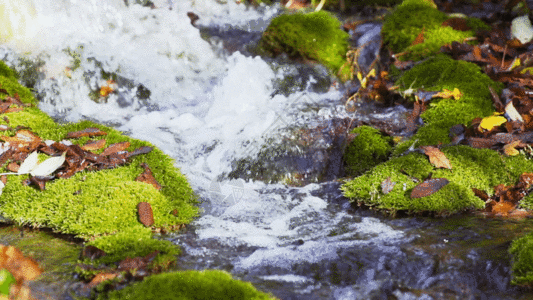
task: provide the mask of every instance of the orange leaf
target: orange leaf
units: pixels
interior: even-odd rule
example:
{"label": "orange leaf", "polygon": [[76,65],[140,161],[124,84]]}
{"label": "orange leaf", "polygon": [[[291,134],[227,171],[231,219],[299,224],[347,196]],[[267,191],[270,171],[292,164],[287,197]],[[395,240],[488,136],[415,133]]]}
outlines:
{"label": "orange leaf", "polygon": [[88,141],[85,145],[81,147],[83,150],[87,150],[87,151],[91,150],[95,150],[100,149],[104,147],[106,143],[106,140],[104,139],[99,139],[101,140],[92,141]]}
{"label": "orange leaf", "polygon": [[411,46],[423,43],[424,41],[424,30],[422,30],[411,44]]}
{"label": "orange leaf", "polygon": [[431,146],[422,146],[420,147],[429,158],[431,164],[432,163],[435,167],[439,168],[443,168],[452,169],[452,168],[451,164],[444,154],[438,148]]}
{"label": "orange leaf", "polygon": [[505,201],[499,201],[501,202],[497,202],[492,208],[492,212],[495,213],[499,214],[506,215],[515,208],[515,205],[513,203]]}

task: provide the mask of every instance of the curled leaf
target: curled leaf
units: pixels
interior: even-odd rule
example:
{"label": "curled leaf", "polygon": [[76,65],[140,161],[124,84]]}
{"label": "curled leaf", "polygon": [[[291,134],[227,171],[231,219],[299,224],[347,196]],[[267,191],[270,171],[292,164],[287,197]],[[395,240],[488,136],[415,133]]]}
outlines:
{"label": "curled leaf", "polygon": [[47,176],[49,175],[59,168],[65,162],[66,150],[61,156],[57,157],[53,157],[49,158],[40,164],[34,169],[29,173],[33,176]]}
{"label": "curled leaf", "polygon": [[19,168],[17,172],[19,174],[26,174],[28,173],[36,167],[38,163],[38,156],[37,151],[34,151],[26,158]]}

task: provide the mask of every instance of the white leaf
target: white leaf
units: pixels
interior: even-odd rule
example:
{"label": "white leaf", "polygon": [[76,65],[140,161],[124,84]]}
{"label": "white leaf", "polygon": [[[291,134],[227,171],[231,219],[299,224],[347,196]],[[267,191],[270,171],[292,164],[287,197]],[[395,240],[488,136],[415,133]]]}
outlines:
{"label": "white leaf", "polygon": [[5,185],[1,180],[0,183],[0,196],[2,193],[3,189],[5,186]]}
{"label": "white leaf", "polygon": [[525,16],[517,17],[512,20],[511,31],[513,36],[517,38],[522,44],[525,44],[529,42],[533,39],[533,27],[529,18],[527,15],[523,15]]}
{"label": "white leaf", "polygon": [[16,173],[20,174],[24,174],[28,173],[36,167],[38,163],[38,155],[36,151],[34,151],[26,158],[19,168],[18,172]]}
{"label": "white leaf", "polygon": [[514,106],[511,100],[505,107],[505,112],[511,121],[518,121],[521,123],[525,122]]}
{"label": "white leaf", "polygon": [[40,164],[34,169],[29,173],[33,176],[47,176],[54,172],[56,170],[64,163],[66,154],[66,150],[61,156],[57,157],[53,157],[49,158]]}

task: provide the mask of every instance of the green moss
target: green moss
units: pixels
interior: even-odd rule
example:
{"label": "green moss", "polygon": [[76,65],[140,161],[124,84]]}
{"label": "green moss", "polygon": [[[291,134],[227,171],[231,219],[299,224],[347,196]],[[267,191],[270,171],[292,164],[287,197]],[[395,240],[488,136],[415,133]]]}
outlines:
{"label": "green moss", "polygon": [[[394,53],[405,52],[408,53],[400,58],[405,59],[418,60],[429,55],[437,53],[441,46],[456,41],[460,42],[469,37],[473,37],[476,30],[483,28],[487,29],[489,27],[480,20],[472,18],[467,19],[467,24],[472,30],[464,31],[455,30],[448,26],[444,27],[441,24],[450,17],[431,5],[428,1],[422,0],[405,0],[401,5],[397,6],[393,13],[387,16],[383,26],[382,35],[384,43],[388,45]],[[411,46],[413,42],[422,31],[424,32],[424,41],[419,44]]]}
{"label": "green moss", "polygon": [[533,232],[527,235],[514,241],[509,249],[509,253],[513,256],[512,273],[513,278],[512,282],[513,284],[526,285],[530,286],[533,281]]}
{"label": "green moss", "polygon": [[25,256],[30,257],[36,261],[44,272],[36,279],[40,283],[47,285],[55,285],[61,282],[71,281],[72,277],[81,247],[75,243],[68,241],[50,233],[28,229],[24,229],[21,233],[21,229],[13,226],[0,228],[0,244],[9,245],[13,246],[20,250]]}
{"label": "green moss", "polygon": [[232,279],[231,275],[225,272],[216,270],[209,270],[207,271],[185,271],[154,275],[147,278],[141,282],[125,288],[119,291],[110,292],[107,296],[102,295],[97,299],[123,299],[156,300],[171,299],[190,300],[194,299],[198,300],[233,299],[240,299],[244,300],[253,299],[276,299],[265,293],[258,291],[249,283]]}
{"label": "green moss", "polygon": [[18,77],[17,73],[13,70],[8,67],[3,61],[0,61],[0,76],[2,76],[12,80],[16,80]]}
{"label": "green moss", "polygon": [[[197,198],[186,179],[174,165],[174,160],[150,143],[130,138],[111,128],[88,121],[58,125],[48,116],[35,107],[25,107],[23,111],[5,114],[11,127],[27,126],[44,140],[49,139],[57,141],[63,140],[68,132],[82,130],[89,127],[96,127],[108,133],[104,138],[107,145],[126,141],[130,142],[129,151],[145,146],[153,147],[152,152],[131,158],[130,164],[116,168],[94,172],[86,171],[80,172],[67,179],[56,179],[47,183],[44,192],[32,186],[24,186],[22,183],[29,175],[10,176],[0,198],[0,211],[1,215],[22,225],[31,225],[35,227],[47,227],[59,232],[73,234],[86,239],[109,234],[121,234],[114,237],[104,237],[101,242],[115,239],[125,245],[115,244],[116,250],[106,248],[108,252],[115,253],[124,247],[138,250],[138,252],[123,252],[133,257],[146,254],[144,249],[157,249],[174,256],[167,243],[145,238],[138,240],[136,246],[128,246],[128,238],[133,239],[137,233],[144,230],[150,233],[138,220],[136,205],[142,201],[150,203],[153,211],[155,226],[172,228],[180,224],[189,223],[199,210],[195,206]],[[21,100],[27,103],[36,103],[30,92],[11,78],[0,76],[0,83],[10,94],[17,93],[21,96]],[[152,185],[134,180],[144,171],[140,163],[146,163],[151,169],[156,180],[163,186],[159,192]],[[91,138],[72,139],[74,144],[83,144]],[[9,124],[2,117],[0,124]]]}
{"label": "green moss", "polygon": [[[501,184],[515,184],[522,172],[533,169],[533,163],[522,157],[503,158],[495,151],[487,149],[477,149],[466,146],[454,146],[441,149],[452,165],[452,169],[436,169],[430,164],[426,155],[414,153],[392,159],[379,165],[363,175],[345,183],[342,187],[345,196],[355,201],[384,210],[393,212],[403,210],[414,213],[429,211],[439,214],[456,213],[469,208],[484,208],[484,202],[475,196],[471,189],[476,188],[492,194],[494,186]],[[418,184],[412,179],[425,180],[431,172],[434,178],[447,178],[451,183],[430,196],[414,199],[410,199],[411,190]],[[381,183],[389,177],[396,183],[391,193],[384,194],[381,189]]]}
{"label": "green moss", "polygon": [[346,171],[348,176],[358,176],[376,165],[386,160],[392,151],[392,137],[384,136],[380,131],[369,126],[360,126],[351,132],[357,134],[355,138],[348,146],[344,154],[344,160],[346,164]]}
{"label": "green moss", "polygon": [[487,75],[483,74],[478,66],[472,63],[454,60],[443,54],[441,54],[427,60],[404,73],[395,84],[404,86],[404,90],[410,87],[417,89],[422,88],[427,91],[441,91],[445,89],[452,90],[457,87],[463,95],[460,99],[433,99],[428,103],[428,108],[421,116],[425,124],[417,132],[411,139],[398,146],[395,150],[395,154],[401,153],[411,146],[414,140],[419,140],[416,146],[423,145],[435,145],[441,142],[445,144],[450,142],[449,135],[449,128],[458,124],[470,125],[471,121],[477,117],[484,117],[492,114],[494,110],[488,85],[492,86],[498,94],[503,85],[492,81]]}
{"label": "green moss", "polygon": [[301,57],[318,61],[336,73],[345,61],[345,56],[348,49],[348,34],[340,28],[341,24],[335,17],[324,11],[319,11],[305,14],[301,13],[289,14],[281,15],[273,19],[261,38],[260,47],[267,52],[273,55],[277,55],[284,52],[293,57]]}
{"label": "green moss", "polygon": [[136,226],[138,227],[129,228],[113,235],[105,236],[100,237],[86,244],[94,246],[106,252],[106,256],[96,260],[96,264],[102,263],[107,264],[122,260],[128,257],[132,258],[138,256],[145,256],[157,250],[167,255],[170,255],[175,262],[175,256],[180,254],[180,249],[170,241],[153,239],[152,237],[151,230],[142,226]]}

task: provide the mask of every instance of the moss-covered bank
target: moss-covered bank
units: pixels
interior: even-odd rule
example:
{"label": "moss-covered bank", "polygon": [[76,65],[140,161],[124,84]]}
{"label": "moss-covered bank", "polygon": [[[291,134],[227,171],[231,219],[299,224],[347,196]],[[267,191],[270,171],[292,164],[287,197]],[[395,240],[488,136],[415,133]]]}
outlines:
{"label": "moss-covered bank", "polygon": [[250,283],[240,281],[232,279],[231,275],[225,272],[216,270],[210,270],[208,271],[182,271],[178,272],[154,275],[145,279],[144,281],[125,288],[121,290],[112,292],[107,295],[103,295],[98,298],[100,300],[127,299],[150,300],[161,300],[165,299],[180,300],[214,300],[219,299],[223,300],[230,299],[238,300],[265,299],[277,299],[270,295],[256,290]]}

